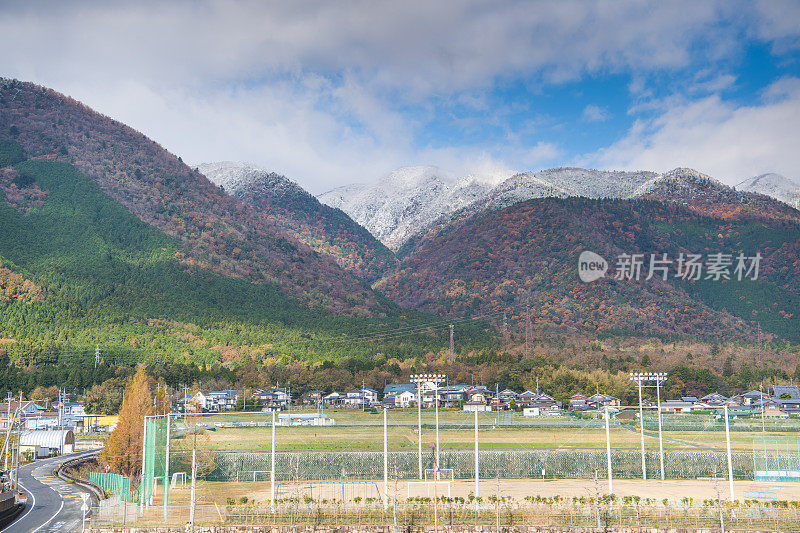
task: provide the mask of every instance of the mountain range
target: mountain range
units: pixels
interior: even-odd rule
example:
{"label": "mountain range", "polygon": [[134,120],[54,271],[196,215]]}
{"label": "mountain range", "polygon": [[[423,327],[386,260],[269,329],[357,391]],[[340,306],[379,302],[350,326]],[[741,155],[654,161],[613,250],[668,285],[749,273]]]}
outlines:
{"label": "mountain range", "polygon": [[[689,168],[662,173],[605,171],[575,168],[459,175],[431,167],[403,167],[372,184],[344,186],[314,197],[289,178],[247,163],[210,162],[192,168],[145,136],[55,91],[15,80],[0,80],[0,294],[0,338],[30,335],[50,343],[75,342],[76,331],[87,329],[82,341],[100,335],[134,347],[223,358],[251,354],[335,354],[343,341],[351,349],[425,353],[442,340],[425,337],[411,344],[355,342],[342,337],[388,327],[410,328],[456,317],[488,317],[496,327],[502,314],[512,321],[530,320],[539,335],[624,335],[697,336],[708,339],[751,339],[759,327],[781,338],[800,342],[800,211],[792,206],[793,183],[774,174],[756,177],[737,189]],[[759,255],[763,257],[759,280],[615,279],[610,275],[589,285],[577,279],[577,257],[587,249],[611,261],[622,254],[702,254]],[[496,330],[483,324],[474,329],[476,345],[496,342]]]}
{"label": "mountain range", "polygon": [[292,238],[302,242],[321,254],[331,256],[342,267],[368,282],[373,281],[395,264],[394,254],[362,226],[354,222],[349,216],[339,209],[320,203],[318,199],[284,176],[244,163],[220,162],[203,164],[198,167],[199,171],[229,194],[262,215],[265,219]]}

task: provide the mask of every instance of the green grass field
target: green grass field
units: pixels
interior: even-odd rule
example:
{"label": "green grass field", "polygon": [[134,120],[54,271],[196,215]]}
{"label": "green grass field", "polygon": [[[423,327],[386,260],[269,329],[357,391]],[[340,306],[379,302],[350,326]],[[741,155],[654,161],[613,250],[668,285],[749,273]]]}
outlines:
{"label": "green grass field", "polygon": [[[526,418],[514,413],[511,425],[503,425],[503,412],[498,426],[497,413],[479,413],[479,446],[484,449],[604,449],[606,444],[605,430],[600,421],[567,417],[548,417]],[[383,413],[338,410],[325,413],[336,420],[336,426],[276,427],[276,448],[280,450],[377,450],[383,447]],[[664,430],[663,437],[664,450],[692,450],[725,449],[725,432],[716,427],[703,426],[711,419],[706,415],[691,415],[678,419],[673,415],[665,420],[698,428],[694,430]],[[206,432],[204,440],[209,448],[217,451],[270,450],[271,432],[269,427],[216,427]],[[439,419],[439,438],[441,447],[451,449],[471,449],[474,445],[474,413],[441,409]],[[418,446],[417,415],[416,410],[391,410],[388,414],[388,442],[391,450],[414,449]],[[800,437],[800,433],[779,428],[772,422],[767,423],[768,432],[736,430],[731,432],[731,448],[737,451],[751,451],[754,437],[765,436]],[[640,448],[640,436],[635,421],[625,420],[611,427],[611,446],[617,450]],[[235,422],[252,422],[265,423],[271,420],[271,415],[266,413],[226,414],[202,418],[207,425]],[[422,446],[429,448],[435,441],[435,415],[430,409],[423,412]],[[658,446],[657,433],[648,427],[644,442],[650,450]]]}

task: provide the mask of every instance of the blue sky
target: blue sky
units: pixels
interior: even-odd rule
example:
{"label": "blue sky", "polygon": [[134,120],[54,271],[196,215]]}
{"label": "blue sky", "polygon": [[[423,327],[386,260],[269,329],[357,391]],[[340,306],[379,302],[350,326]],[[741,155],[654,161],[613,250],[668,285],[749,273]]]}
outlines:
{"label": "blue sky", "polygon": [[0,9],[0,45],[15,52],[0,57],[0,74],[50,86],[138,129],[190,163],[241,159],[285,174],[316,193],[347,183],[373,181],[401,165],[436,165],[455,173],[495,174],[562,166],[665,171],[678,166],[692,167],[732,184],[762,172],[779,172],[800,182],[800,10],[800,1],[746,1],[489,1],[437,2],[410,0],[403,2],[108,2],[4,2]]}

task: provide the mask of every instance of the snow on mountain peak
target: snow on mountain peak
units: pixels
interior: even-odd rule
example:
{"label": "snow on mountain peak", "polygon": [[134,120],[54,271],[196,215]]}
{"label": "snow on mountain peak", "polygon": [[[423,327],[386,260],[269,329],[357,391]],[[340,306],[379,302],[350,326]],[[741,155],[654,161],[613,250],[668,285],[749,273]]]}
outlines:
{"label": "snow on mountain peak", "polygon": [[767,173],[755,177],[747,181],[741,186],[741,190],[751,192],[767,195],[786,203],[795,208],[800,209],[800,184],[797,183],[779,174],[771,173]]}

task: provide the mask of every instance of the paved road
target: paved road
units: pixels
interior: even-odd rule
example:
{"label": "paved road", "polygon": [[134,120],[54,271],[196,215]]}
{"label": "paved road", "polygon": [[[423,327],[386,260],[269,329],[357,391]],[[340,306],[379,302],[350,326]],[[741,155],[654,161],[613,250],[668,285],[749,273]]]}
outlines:
{"label": "paved road", "polygon": [[75,484],[66,482],[55,476],[55,471],[63,462],[91,452],[81,452],[54,458],[40,460],[20,468],[20,483],[28,498],[28,502],[24,511],[16,520],[4,529],[2,533],[11,533],[80,532],[82,528],[81,493],[89,493]]}

